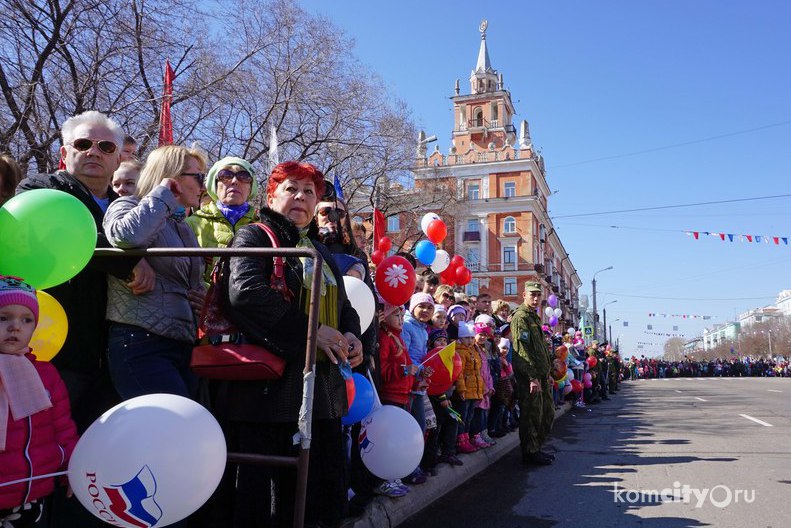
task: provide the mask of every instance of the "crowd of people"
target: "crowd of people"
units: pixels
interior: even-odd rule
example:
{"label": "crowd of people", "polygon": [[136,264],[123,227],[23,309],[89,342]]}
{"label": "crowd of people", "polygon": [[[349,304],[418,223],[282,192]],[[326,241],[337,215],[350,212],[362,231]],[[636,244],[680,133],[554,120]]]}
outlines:
{"label": "crowd of people", "polygon": [[641,358],[632,357],[625,366],[624,375],[627,379],[665,378],[692,377],[791,377],[791,366],[788,360],[776,358],[774,359],[745,357],[727,360],[719,358],[707,361],[686,358],[680,361],[667,361],[660,359],[648,359],[641,355]]}
{"label": "crowd of people", "polygon": [[[606,343],[585,344],[579,332],[565,334],[542,324],[539,312],[547,303],[541,283],[528,281],[522,285],[522,303],[516,307],[485,292],[470,297],[444,283],[429,269],[420,273],[414,292],[406,305],[391,305],[379,297],[374,322],[364,329],[347,295],[343,276],[359,278],[374,291],[374,269],[365,253],[372,243],[364,225],[352,222],[346,205],[316,166],[291,160],[275,166],[262,189],[252,164],[239,157],[225,157],[212,165],[198,148],[170,145],[151,150],[143,163],[135,158],[137,144],[111,118],[92,110],[68,119],[62,127],[61,171],[24,178],[11,158],[0,158],[3,197],[40,189],[56,189],[74,196],[91,212],[98,232],[97,246],[127,249],[170,248],[298,248],[318,250],[324,261],[318,269],[307,258],[242,256],[228,258],[170,257],[95,258],[71,280],[47,290],[66,311],[69,324],[67,341],[50,363],[38,362],[28,345],[39,313],[34,289],[21,278],[0,277],[0,482],[20,482],[0,488],[0,524],[5,528],[103,526],[52,479],[24,480],[64,469],[78,437],[100,414],[122,400],[153,393],[170,393],[194,399],[209,408],[223,428],[229,451],[295,457],[308,331],[309,303],[316,273],[319,300],[312,431],[305,526],[338,526],[345,516],[359,514],[376,495],[401,498],[446,467],[464,465],[464,457],[492,446],[505,435],[518,434],[523,464],[530,466],[553,464],[554,455],[541,447],[550,433],[556,409],[565,399],[580,407],[595,404],[617,393],[623,378],[675,375],[747,375],[788,374],[788,366],[761,362],[669,363],[633,358],[624,365],[615,349]],[[371,378],[383,404],[398,406],[412,415],[425,437],[421,463],[403,479],[383,480],[369,472],[360,456],[360,424],[344,425],[342,419],[349,407],[346,385],[353,371]],[[174,526],[291,526],[297,475],[292,468],[229,464],[216,493],[198,512]],[[274,381],[224,381],[199,379],[189,367],[201,315],[207,307],[222,311],[240,333],[234,338],[265,347],[286,362],[282,376]],[[425,364],[453,342],[458,373],[448,388],[432,389],[433,369]],[[414,256],[403,254],[416,268]]]}

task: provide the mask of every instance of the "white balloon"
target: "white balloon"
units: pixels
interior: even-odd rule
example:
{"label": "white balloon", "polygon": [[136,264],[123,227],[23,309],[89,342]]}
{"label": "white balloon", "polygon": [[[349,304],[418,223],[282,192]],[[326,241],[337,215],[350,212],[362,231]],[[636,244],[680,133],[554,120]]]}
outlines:
{"label": "white balloon", "polygon": [[576,331],[575,328],[571,327],[569,327],[566,332],[568,334],[574,336]]}
{"label": "white balloon", "polygon": [[426,213],[421,220],[421,228],[424,234],[428,234],[426,233],[428,226],[432,221],[441,218],[437,214],[433,213]]}
{"label": "white balloon", "polygon": [[552,317],[554,314],[554,312],[552,308],[548,306],[546,306],[544,312],[547,317]]}
{"label": "white balloon", "polygon": [[451,258],[447,251],[443,250],[437,250],[436,255],[434,260],[431,264],[431,268],[434,273],[441,273],[449,267]]}
{"label": "white balloon", "polygon": [[555,308],[553,312],[553,314],[555,317],[559,318],[562,316],[562,312],[563,313],[561,308]]}
{"label": "white balloon", "polygon": [[422,431],[416,420],[407,412],[400,408],[389,405],[384,405],[363,420],[359,440],[360,455],[365,466],[375,475],[386,480],[390,480],[405,477],[417,468],[423,454],[424,444]]}
{"label": "white balloon", "polygon": [[361,332],[365,332],[372,322],[375,314],[376,304],[373,293],[369,287],[361,280],[355,277],[345,276],[343,278],[347,296],[352,306],[358,314],[360,321]]}
{"label": "white balloon", "polygon": [[166,526],[187,517],[207,501],[218,485],[225,469],[227,454],[224,436],[217,421],[205,408],[190,399],[170,394],[151,394],[127,400],[104,413],[84,433],[74,449],[68,468],[69,484],[82,505],[95,516],[112,525],[133,528],[141,526]]}

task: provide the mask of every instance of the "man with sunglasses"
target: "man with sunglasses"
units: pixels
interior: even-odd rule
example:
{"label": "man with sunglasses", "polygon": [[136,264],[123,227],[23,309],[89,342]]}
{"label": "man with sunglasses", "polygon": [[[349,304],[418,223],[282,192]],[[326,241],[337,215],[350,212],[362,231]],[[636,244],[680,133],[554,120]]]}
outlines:
{"label": "man with sunglasses", "polygon": [[[81,272],[67,282],[47,290],[64,307],[69,323],[69,332],[64,346],[51,362],[56,366],[67,387],[71,404],[72,415],[80,432],[84,431],[96,418],[119,400],[107,373],[105,356],[107,345],[106,307],[107,303],[107,274],[131,279],[129,286],[136,293],[145,293],[153,288],[155,277],[150,267],[144,260],[136,258],[103,258],[92,260]],[[116,122],[96,111],[89,111],[67,119],[61,130],[63,145],[60,149],[60,158],[66,168],[53,173],[29,176],[20,183],[16,190],[17,194],[30,190],[45,188],[66,192],[81,201],[93,216],[97,229],[97,247],[110,247],[102,228],[102,220],[109,203],[118,197],[110,185],[114,171],[119,167],[121,146],[126,134]],[[51,526],[99,526],[103,523],[88,513],[77,503],[72,514],[68,504],[58,502],[64,497],[58,496],[50,512],[53,518]]]}

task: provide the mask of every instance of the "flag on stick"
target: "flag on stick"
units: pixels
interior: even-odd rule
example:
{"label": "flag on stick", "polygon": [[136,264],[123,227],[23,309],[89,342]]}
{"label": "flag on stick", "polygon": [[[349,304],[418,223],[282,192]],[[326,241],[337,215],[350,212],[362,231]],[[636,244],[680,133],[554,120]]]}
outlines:
{"label": "flag on stick", "polygon": [[166,66],[164,79],[163,98],[161,107],[159,139],[158,146],[169,145],[173,143],[173,135],[171,113],[172,89],[172,85],[174,77],[174,72],[168,60],[166,58]]}

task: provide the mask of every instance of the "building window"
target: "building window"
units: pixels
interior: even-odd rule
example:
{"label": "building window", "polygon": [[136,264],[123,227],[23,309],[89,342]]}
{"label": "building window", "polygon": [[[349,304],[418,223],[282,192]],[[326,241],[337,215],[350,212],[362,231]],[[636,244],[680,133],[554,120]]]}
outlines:
{"label": "building window", "polygon": [[503,232],[511,234],[516,232],[516,222],[514,217],[509,216],[505,218],[503,226]]}
{"label": "building window", "polygon": [[513,277],[508,277],[504,279],[504,295],[509,296],[515,296],[517,293],[517,279]]}
{"label": "building window", "polygon": [[476,247],[468,247],[466,254],[466,261],[465,265],[469,270],[474,272],[481,271],[480,266],[480,248]]}
{"label": "building window", "polygon": [[474,278],[466,285],[466,289],[465,293],[468,295],[475,295],[475,296],[479,295],[480,279]]}
{"label": "building window", "polygon": [[515,197],[516,195],[516,183],[512,181],[510,182],[505,182],[504,185],[504,197],[510,198],[511,197]]}
{"label": "building window", "polygon": [[467,222],[467,226],[466,231],[471,232],[479,232],[480,228],[480,223],[478,219],[472,218],[474,219],[468,219]]}
{"label": "building window", "polygon": [[398,215],[394,215],[387,218],[387,232],[396,232],[400,231],[400,219]]}
{"label": "building window", "polygon": [[503,269],[513,270],[517,270],[517,265],[516,246],[504,246],[503,249],[502,261],[503,263]]}
{"label": "building window", "polygon": [[480,200],[480,183],[470,183],[467,187],[467,196],[468,200]]}

